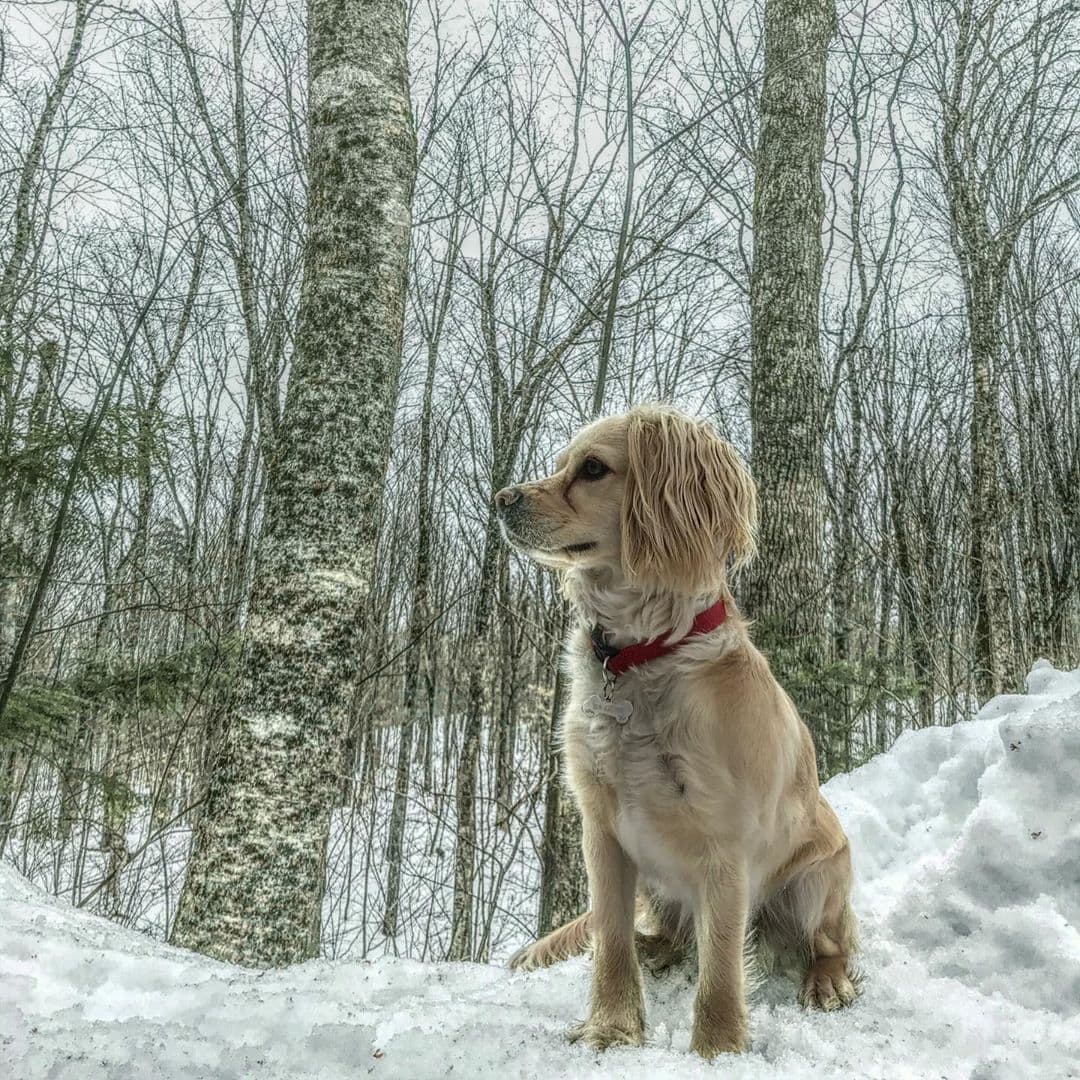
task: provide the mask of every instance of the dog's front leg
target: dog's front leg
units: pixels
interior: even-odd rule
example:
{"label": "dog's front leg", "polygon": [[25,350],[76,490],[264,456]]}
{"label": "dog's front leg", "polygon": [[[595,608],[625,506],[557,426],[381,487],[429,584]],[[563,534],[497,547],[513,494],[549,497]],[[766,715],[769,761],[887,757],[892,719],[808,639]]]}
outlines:
{"label": "dog's front leg", "polygon": [[695,921],[699,961],[699,979],[694,1009],[691,1050],[710,1060],[721,1052],[740,1052],[747,1046],[747,1024],[745,994],[744,953],[748,899],[748,889],[745,868],[731,865],[710,872],[700,891]]}
{"label": "dog's front leg", "polygon": [[586,811],[583,815],[583,843],[592,903],[593,973],[590,1013],[587,1020],[569,1033],[571,1041],[583,1040],[591,1046],[601,1050],[616,1044],[640,1045],[643,1041],[644,1014],[641,978],[634,943],[634,921],[636,869],[611,831]]}

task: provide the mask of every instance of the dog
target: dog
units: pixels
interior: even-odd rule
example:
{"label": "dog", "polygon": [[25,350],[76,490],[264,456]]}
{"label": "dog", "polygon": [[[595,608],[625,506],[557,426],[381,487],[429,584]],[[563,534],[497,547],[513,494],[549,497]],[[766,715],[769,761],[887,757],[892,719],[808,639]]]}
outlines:
{"label": "dog", "polygon": [[697,948],[698,970],[690,1048],[707,1059],[748,1047],[745,944],[751,931],[772,952],[797,960],[803,1005],[830,1010],[851,1004],[858,992],[853,963],[856,925],[849,901],[853,873],[847,839],[832,809],[819,792],[814,748],[808,729],[751,639],[729,589],[729,576],[755,554],[757,488],[733,448],[708,425],[666,406],[645,406],[587,425],[556,459],[553,476],[499,490],[494,500],[505,540],[531,559],[557,571],[577,617],[565,648],[571,687],[561,730],[566,780],[580,808],[591,910],[516,954],[511,966],[529,971],[591,948],[593,964],[589,1016],[569,1034],[596,1049],[644,1042],[644,1010],[639,958],[655,972]]}

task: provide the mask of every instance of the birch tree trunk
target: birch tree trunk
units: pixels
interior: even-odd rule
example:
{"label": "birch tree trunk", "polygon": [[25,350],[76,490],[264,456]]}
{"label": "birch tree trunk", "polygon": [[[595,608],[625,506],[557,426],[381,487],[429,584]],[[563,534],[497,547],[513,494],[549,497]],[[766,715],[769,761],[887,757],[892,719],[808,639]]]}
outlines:
{"label": "birch tree trunk", "polygon": [[280,432],[268,475],[266,513],[253,586],[244,657],[237,691],[225,721],[222,751],[211,772],[208,795],[173,932],[174,942],[231,962],[262,966],[284,965],[317,955],[330,812],[340,784],[349,708],[361,666],[360,614],[372,586],[376,518],[388,451],[401,348],[411,200],[415,174],[415,143],[407,87],[405,9],[397,0],[309,0],[309,210],[296,352]]}
{"label": "birch tree trunk", "polygon": [[808,684],[824,662],[826,651],[824,428],[825,404],[823,365],[819,336],[824,200],[821,177],[825,134],[825,79],[828,45],[836,27],[834,0],[767,0],[764,19],[765,70],[761,96],[753,207],[754,247],[750,289],[752,374],[751,385],[752,464],[760,495],[759,557],[747,591],[748,612],[757,620],[779,676],[795,692],[818,747],[820,768],[827,739],[825,703],[818,694],[797,694],[796,684]]}

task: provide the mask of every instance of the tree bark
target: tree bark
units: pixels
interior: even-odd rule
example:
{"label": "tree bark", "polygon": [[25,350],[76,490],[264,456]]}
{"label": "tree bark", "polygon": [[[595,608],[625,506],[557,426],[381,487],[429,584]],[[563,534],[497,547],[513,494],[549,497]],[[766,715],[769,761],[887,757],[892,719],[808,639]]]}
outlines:
{"label": "tree bark", "polygon": [[822,355],[819,337],[824,199],[821,179],[825,134],[825,79],[828,45],[837,25],[833,0],[768,0],[765,9],[765,69],[760,105],[760,130],[756,153],[753,215],[754,247],[750,292],[752,464],[760,495],[759,557],[746,594],[749,613],[755,618],[781,680],[794,690],[815,739],[822,768],[827,737],[827,707],[819,693],[797,693],[798,685],[812,685],[827,655],[824,533],[826,507],[824,473],[825,392]]}
{"label": "tree bark", "polygon": [[1000,309],[1003,283],[992,267],[968,265],[972,272],[966,275],[973,382],[971,426],[970,590],[974,619],[975,684],[981,701],[1004,691],[1012,673],[1014,648],[1011,639],[1001,533],[1004,510],[999,463],[1002,452],[1002,441],[998,375],[1000,363]]}
{"label": "tree bark", "polygon": [[222,750],[213,770],[173,933],[173,942],[231,962],[263,966],[287,965],[316,955],[330,814],[340,782],[349,711],[361,667],[361,612],[371,589],[377,514],[387,458],[401,351],[410,215],[416,152],[407,86],[405,9],[397,0],[309,0],[309,208],[296,352],[276,451],[267,478],[266,515],[255,574],[240,679],[225,722]]}
{"label": "tree bark", "polygon": [[[541,876],[537,934],[542,936],[581,914],[588,905],[588,894],[581,838],[581,817],[576,804],[566,785],[563,773],[559,726],[565,703],[565,667],[560,661],[557,665],[545,751],[545,812],[541,845]],[[560,645],[569,619],[566,603],[561,602],[555,624]]]}
{"label": "tree bark", "polygon": [[427,361],[420,422],[420,453],[417,485],[419,502],[417,523],[416,556],[413,568],[412,601],[408,625],[401,723],[389,833],[386,853],[387,873],[386,897],[381,928],[388,939],[395,938],[398,927],[400,888],[405,829],[417,707],[423,640],[428,629],[431,568],[433,506],[429,496],[432,465],[432,414],[437,355],[437,341],[431,341],[428,346]]}
{"label": "tree bark", "polygon": [[466,697],[465,721],[458,764],[455,792],[456,824],[454,859],[454,882],[451,935],[447,959],[460,960],[473,958],[473,910],[477,828],[475,817],[481,730],[484,702],[483,687],[487,658],[485,646],[496,588],[497,557],[500,540],[497,523],[493,511],[488,513],[476,606],[468,644],[469,654],[469,673]]}

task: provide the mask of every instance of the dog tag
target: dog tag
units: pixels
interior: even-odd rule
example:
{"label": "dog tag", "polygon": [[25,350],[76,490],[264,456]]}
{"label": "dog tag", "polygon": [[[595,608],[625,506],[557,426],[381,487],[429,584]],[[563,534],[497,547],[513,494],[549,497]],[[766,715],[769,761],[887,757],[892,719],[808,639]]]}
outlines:
{"label": "dog tag", "polygon": [[594,694],[585,700],[582,704],[582,711],[586,717],[593,718],[601,714],[613,717],[619,725],[626,723],[633,711],[633,705],[630,701],[622,700],[608,700],[601,696]]}

